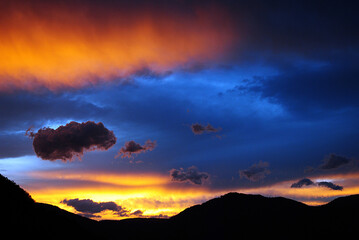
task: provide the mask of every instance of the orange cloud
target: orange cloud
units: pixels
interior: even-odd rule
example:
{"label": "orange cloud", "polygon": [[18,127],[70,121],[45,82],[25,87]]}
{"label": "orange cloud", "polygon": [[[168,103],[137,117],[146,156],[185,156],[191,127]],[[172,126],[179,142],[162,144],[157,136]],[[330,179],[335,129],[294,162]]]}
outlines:
{"label": "orange cloud", "polygon": [[119,78],[125,78],[144,68],[160,73],[185,65],[192,62],[212,60],[221,56],[232,45],[235,36],[232,24],[224,9],[217,6],[189,6],[184,10],[176,10],[170,6],[142,4],[135,6],[128,6],[90,3],[85,4],[80,1],[45,2],[41,1],[10,1],[0,7],[0,90],[18,89],[33,90],[43,87],[53,90],[69,87],[79,87],[95,84],[101,81],[109,81]]}

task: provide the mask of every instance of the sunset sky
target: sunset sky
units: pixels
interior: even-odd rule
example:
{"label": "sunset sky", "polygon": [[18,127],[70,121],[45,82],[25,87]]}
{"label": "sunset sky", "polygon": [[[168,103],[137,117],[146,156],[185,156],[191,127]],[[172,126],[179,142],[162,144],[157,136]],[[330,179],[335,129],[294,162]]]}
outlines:
{"label": "sunset sky", "polygon": [[52,204],[72,212],[96,219],[121,219],[131,217],[169,217],[191,206],[232,191],[270,196],[282,196],[313,205],[323,204],[339,196],[359,193],[359,30],[358,6],[345,1],[184,1],[95,1],[33,1],[1,0],[0,8],[0,173],[19,184],[37,201]]}

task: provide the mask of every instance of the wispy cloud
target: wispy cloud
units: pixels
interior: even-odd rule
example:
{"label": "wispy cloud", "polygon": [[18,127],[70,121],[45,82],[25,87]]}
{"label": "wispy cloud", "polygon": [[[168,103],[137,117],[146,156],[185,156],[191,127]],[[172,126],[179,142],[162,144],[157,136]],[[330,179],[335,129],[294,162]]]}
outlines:
{"label": "wispy cloud", "polygon": [[335,154],[331,154],[326,158],[324,159],[324,163],[317,168],[324,170],[329,170],[336,169],[345,165],[346,165],[351,162],[351,159],[350,159],[346,157],[340,156]]}
{"label": "wispy cloud", "polygon": [[208,123],[206,126],[198,123],[194,123],[196,124],[192,124],[191,127],[192,132],[196,135],[199,135],[205,133],[214,133],[219,131],[223,129],[219,128],[215,128],[210,124]]}
{"label": "wispy cloud", "polygon": [[239,173],[241,178],[243,177],[253,182],[261,180],[271,173],[270,172],[269,168],[268,170],[269,164],[270,163],[261,161],[257,164],[253,164],[249,169],[244,170],[240,170]]}

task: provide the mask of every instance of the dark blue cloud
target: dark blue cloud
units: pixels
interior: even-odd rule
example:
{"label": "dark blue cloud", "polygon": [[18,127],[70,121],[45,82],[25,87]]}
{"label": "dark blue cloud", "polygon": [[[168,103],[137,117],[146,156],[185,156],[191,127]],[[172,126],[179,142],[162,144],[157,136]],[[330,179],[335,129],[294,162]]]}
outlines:
{"label": "dark blue cloud", "polygon": [[[357,16],[359,5],[353,2],[321,1],[272,1],[258,0],[256,1],[225,1],[226,3],[231,2],[231,9],[237,20],[238,27],[242,33],[239,46],[240,50],[247,52],[246,57],[262,60],[263,54],[274,53],[274,55],[283,54],[287,54],[304,56],[312,58],[327,54],[328,50],[339,49],[347,49],[353,46],[357,46],[359,41],[359,34],[354,30],[359,23]],[[250,54],[254,52],[261,54],[259,57]]]}
{"label": "dark blue cloud", "polygon": [[261,162],[261,160],[258,164],[254,164],[248,169],[244,170],[240,170],[239,173],[241,178],[243,177],[251,181],[256,181],[254,182],[261,180],[267,176],[270,172],[268,168],[269,166],[268,162]]}
{"label": "dark blue cloud", "polygon": [[[308,114],[309,113],[318,113],[326,116],[327,112],[350,108],[355,108],[359,107],[359,95],[357,94],[359,90],[359,55],[357,56],[349,56],[345,59],[334,60],[332,61],[328,59],[329,62],[320,67],[306,67],[302,66],[287,68],[277,76],[263,78],[259,86],[249,86],[249,91],[257,92],[263,97],[282,105],[292,113]],[[345,58],[342,54],[340,57]]]}
{"label": "dark blue cloud", "polygon": [[5,158],[17,157],[34,154],[30,140],[24,136],[24,133],[13,133],[9,134],[1,134],[0,137],[1,144],[0,145],[0,159]]}
{"label": "dark blue cloud", "polygon": [[1,93],[0,96],[1,122],[0,127],[0,131],[7,130],[5,131],[14,130],[25,130],[31,126],[37,128],[42,127],[44,123],[51,120],[52,121],[64,119],[70,119],[79,120],[84,119],[86,120],[90,118],[95,117],[104,113],[104,109],[91,102],[82,100],[75,94],[68,93],[56,94],[48,92],[44,93],[35,93],[17,92],[12,94],[6,93]]}
{"label": "dark blue cloud", "polygon": [[319,166],[319,169],[325,170],[329,170],[336,169],[345,165],[346,165],[352,161],[351,159],[341,156],[334,154],[330,154],[329,157],[325,158],[323,164]]}

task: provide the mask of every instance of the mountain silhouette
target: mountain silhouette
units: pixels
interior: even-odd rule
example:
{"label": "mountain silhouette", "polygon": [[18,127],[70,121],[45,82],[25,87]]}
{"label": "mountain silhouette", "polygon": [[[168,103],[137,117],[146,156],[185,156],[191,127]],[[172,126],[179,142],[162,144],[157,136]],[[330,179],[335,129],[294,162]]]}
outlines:
{"label": "mountain silhouette", "polygon": [[0,174],[0,190],[1,196],[0,200],[1,214],[1,224],[0,224],[2,236],[8,236],[8,239],[26,239],[30,238],[37,239],[84,239],[100,239],[98,232],[94,230],[94,226],[97,225],[97,221],[91,220],[69,212],[48,204],[36,203],[26,191],[21,188],[15,183]]}
{"label": "mountain silhouette", "polygon": [[1,228],[3,236],[11,236],[11,239],[23,239],[32,237],[38,239],[187,239],[259,239],[263,238],[284,239],[318,239],[339,237],[343,239],[356,237],[359,224],[359,195],[354,195],[338,198],[327,204],[320,206],[309,206],[296,201],[281,197],[266,197],[259,195],[251,195],[236,193],[229,193],[201,204],[190,207],[178,214],[168,219],[136,218],[116,221],[112,220],[95,221],[66,211],[48,204],[36,203],[29,194],[13,182],[0,175],[1,209]]}

